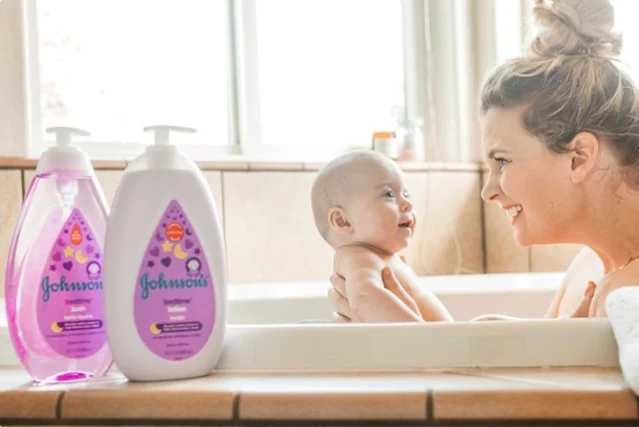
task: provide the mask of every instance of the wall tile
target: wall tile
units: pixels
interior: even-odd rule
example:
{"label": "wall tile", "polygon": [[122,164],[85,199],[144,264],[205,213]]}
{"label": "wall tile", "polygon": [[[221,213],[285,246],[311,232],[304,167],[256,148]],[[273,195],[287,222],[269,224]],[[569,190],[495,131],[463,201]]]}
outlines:
{"label": "wall tile", "polygon": [[28,190],[30,185],[35,175],[35,170],[33,169],[26,169],[24,170],[23,171],[23,185],[24,192],[25,194]]}
{"label": "wall tile", "polygon": [[21,171],[17,170],[0,170],[0,298],[4,298],[5,276],[10,244],[18,219],[22,202],[22,194]]}
{"label": "wall tile", "polygon": [[104,192],[106,198],[109,205],[111,205],[117,189],[122,173],[121,171],[103,171],[96,171],[96,175]]}
{"label": "wall tile", "polygon": [[223,211],[224,213],[223,204],[222,175],[221,172],[210,172],[204,172],[205,178],[211,188],[217,209],[220,216],[221,225],[223,226],[224,222],[224,218]]}
{"label": "wall tile", "polygon": [[405,252],[407,261],[419,275],[467,273],[483,273],[483,255],[481,209],[479,194],[480,176],[475,172],[409,172],[405,174],[407,188],[411,193],[418,218],[415,236],[411,245]]}
{"label": "wall tile", "polygon": [[332,250],[319,235],[313,221],[310,199],[310,191],[316,172],[223,172],[223,183],[225,228],[229,271],[229,279],[230,283],[269,281],[328,280],[332,271]]}

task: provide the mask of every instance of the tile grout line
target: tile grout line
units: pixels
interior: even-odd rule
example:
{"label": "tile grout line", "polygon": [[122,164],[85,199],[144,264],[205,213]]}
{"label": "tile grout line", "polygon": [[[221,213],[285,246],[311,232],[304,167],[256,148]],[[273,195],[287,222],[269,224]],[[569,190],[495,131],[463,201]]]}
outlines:
{"label": "tile grout line", "polygon": [[433,389],[427,389],[426,402],[425,401],[426,407],[426,421],[427,425],[434,425],[435,423],[434,404],[434,396]]}
{"label": "tile grout line", "polygon": [[58,397],[56,401],[55,412],[55,420],[57,421],[61,420],[62,412],[62,407],[64,396],[65,398],[66,391],[62,391]]}
{"label": "tile grout line", "polygon": [[482,254],[483,272],[488,274],[488,257],[487,252],[488,248],[487,239],[486,225],[487,219],[486,208],[487,204],[483,202],[481,196],[481,192],[485,183],[484,182],[484,175],[480,170],[479,174],[480,188],[479,200],[480,206],[481,229],[482,247]]}
{"label": "tile grout line", "polygon": [[240,421],[240,403],[241,393],[242,392],[238,391],[233,398],[232,405],[232,421]]}
{"label": "tile grout line", "polygon": [[[226,212],[225,208],[226,204],[225,197],[225,191],[224,184],[225,172],[220,172],[220,176],[221,202],[222,206],[220,207],[219,212],[221,216],[222,222],[222,230],[224,238],[224,248],[227,260],[228,258],[228,254],[226,220]],[[228,270],[227,273],[228,276]]]}
{"label": "tile grout line", "polygon": [[26,173],[24,169],[20,169],[21,191],[22,189],[22,201],[23,203],[26,196]]}

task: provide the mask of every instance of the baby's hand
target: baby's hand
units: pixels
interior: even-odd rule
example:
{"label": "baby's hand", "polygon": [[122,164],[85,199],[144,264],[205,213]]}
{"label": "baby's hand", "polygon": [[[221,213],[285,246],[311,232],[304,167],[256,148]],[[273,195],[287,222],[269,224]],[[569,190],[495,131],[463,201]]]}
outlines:
{"label": "baby's hand", "polygon": [[596,285],[593,281],[589,281],[582,300],[580,304],[570,317],[573,318],[585,318],[589,317],[590,308],[594,294],[596,289]]}

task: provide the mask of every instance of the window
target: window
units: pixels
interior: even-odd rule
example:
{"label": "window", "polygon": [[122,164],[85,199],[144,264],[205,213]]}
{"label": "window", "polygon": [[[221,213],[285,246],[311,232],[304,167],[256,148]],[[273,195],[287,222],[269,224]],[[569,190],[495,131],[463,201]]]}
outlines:
{"label": "window", "polygon": [[494,0],[495,14],[494,23],[495,27],[496,59],[497,63],[525,54],[524,48],[524,44],[528,42],[527,38],[531,25],[533,0]]}
{"label": "window", "polygon": [[132,158],[152,139],[141,131],[144,126],[155,124],[173,124],[196,127],[199,133],[179,137],[179,142],[197,158],[236,153],[255,154],[328,155],[352,145],[368,145],[372,131],[394,126],[392,114],[395,105],[405,112],[402,1],[392,0],[137,0],[29,0],[37,43],[29,45],[32,153],[36,156],[54,141],[43,130],[48,126],[68,125],[84,128],[92,133],[82,145],[95,158]]}
{"label": "window", "polygon": [[356,142],[366,141],[376,128],[392,125],[388,123],[392,106],[403,104],[403,69],[401,4],[397,1],[343,0],[264,0],[256,2],[256,29],[258,58],[259,102],[263,144],[313,147],[321,145],[342,145],[347,141]]}
{"label": "window", "polygon": [[62,123],[85,128],[92,133],[91,142],[97,144],[142,142],[142,128],[147,125],[162,123],[180,124],[198,128],[198,135],[179,138],[188,142],[215,145],[228,144],[228,14],[226,2],[185,0],[180,2],[161,0],[37,0],[38,57],[41,129],[35,134],[49,139],[41,132],[44,128]]}
{"label": "window", "polygon": [[620,31],[623,36],[623,43],[620,58],[629,67],[635,81],[639,83],[639,28],[636,23],[636,19],[634,19],[639,11],[639,4],[631,0],[612,0],[611,2],[615,9],[615,30]]}

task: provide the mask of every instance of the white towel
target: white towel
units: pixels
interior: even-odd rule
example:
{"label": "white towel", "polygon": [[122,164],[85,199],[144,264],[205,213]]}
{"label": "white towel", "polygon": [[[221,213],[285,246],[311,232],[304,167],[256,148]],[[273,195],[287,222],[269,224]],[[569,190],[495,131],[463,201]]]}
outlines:
{"label": "white towel", "polygon": [[626,381],[635,394],[639,395],[639,287],[632,286],[620,288],[610,293],[606,299],[606,312],[611,323],[614,334],[618,344],[619,354],[619,361],[623,376]]}

